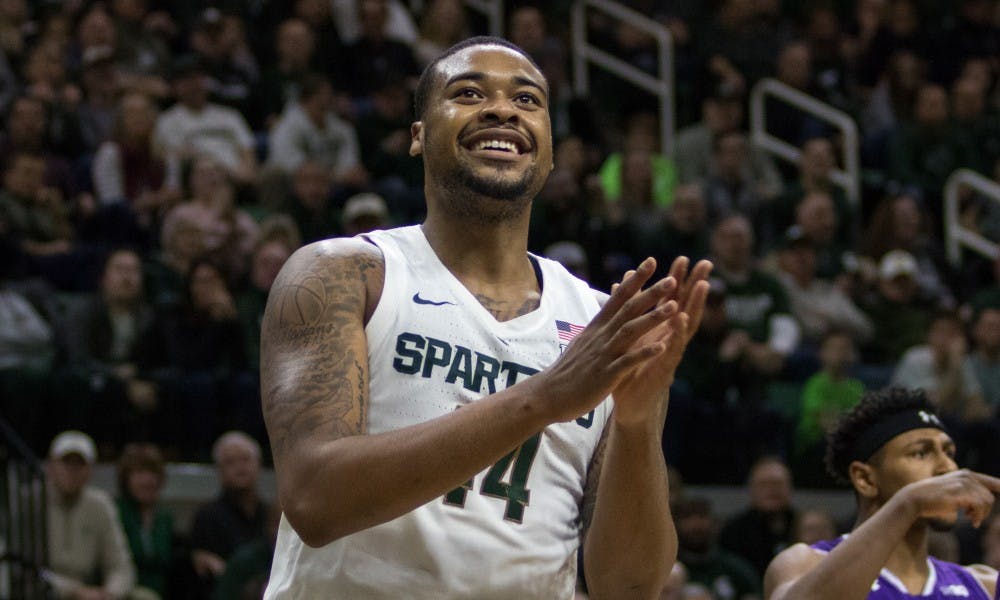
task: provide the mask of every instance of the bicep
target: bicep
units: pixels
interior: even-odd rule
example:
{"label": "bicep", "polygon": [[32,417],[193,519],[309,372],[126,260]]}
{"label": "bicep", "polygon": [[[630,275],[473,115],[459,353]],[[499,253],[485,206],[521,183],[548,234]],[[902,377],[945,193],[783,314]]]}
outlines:
{"label": "bicep", "polygon": [[271,291],[262,325],[261,344],[261,371],[263,412],[279,473],[286,472],[308,456],[309,450],[344,437],[366,433],[368,386],[367,344],[364,329],[369,279],[382,274],[381,256],[373,246],[356,240],[335,240],[310,245],[297,251],[283,269]]}

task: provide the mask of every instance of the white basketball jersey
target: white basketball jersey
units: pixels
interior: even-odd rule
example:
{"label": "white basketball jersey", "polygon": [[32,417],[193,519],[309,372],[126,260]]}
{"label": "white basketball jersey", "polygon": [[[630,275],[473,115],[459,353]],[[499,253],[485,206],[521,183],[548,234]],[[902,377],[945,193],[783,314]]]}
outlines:
{"label": "white basketball jersey", "polygon": [[[352,534],[318,549],[306,547],[283,517],[266,598],[425,599],[572,599],[576,580],[576,554],[580,538],[579,512],[588,466],[612,407],[608,399],[590,413],[574,421],[552,425],[459,488],[389,522]],[[433,419],[507,387],[549,366],[599,309],[594,291],[555,262],[537,257],[542,279],[541,305],[530,313],[502,323],[497,321],[439,260],[418,225],[365,235],[383,251],[386,277],[381,299],[366,329],[370,372],[369,434],[391,431]]]}

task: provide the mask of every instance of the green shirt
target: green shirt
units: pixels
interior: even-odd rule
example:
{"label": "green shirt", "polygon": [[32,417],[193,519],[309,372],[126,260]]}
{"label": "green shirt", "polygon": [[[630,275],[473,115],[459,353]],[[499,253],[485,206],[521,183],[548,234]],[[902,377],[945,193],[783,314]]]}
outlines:
{"label": "green shirt", "polygon": [[172,516],[166,511],[160,508],[156,509],[150,529],[144,528],[139,510],[133,501],[119,497],[116,501],[119,514],[136,568],[139,585],[150,589],[163,596],[166,590],[166,580],[172,557],[172,545],[173,525]]}
{"label": "green shirt", "polygon": [[834,379],[825,371],[820,371],[808,379],[804,387],[801,400],[801,414],[796,433],[797,451],[800,452],[821,440],[825,433],[824,424],[838,417],[842,412],[851,408],[859,402],[864,392],[864,384],[859,380],[848,377]]}

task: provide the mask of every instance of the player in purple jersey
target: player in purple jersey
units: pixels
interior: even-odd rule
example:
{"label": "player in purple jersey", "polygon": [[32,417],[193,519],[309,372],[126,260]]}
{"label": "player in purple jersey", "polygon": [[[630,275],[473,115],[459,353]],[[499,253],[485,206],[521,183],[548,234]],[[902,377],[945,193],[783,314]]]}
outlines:
{"label": "player in purple jersey", "polygon": [[826,462],[827,470],[838,479],[852,484],[857,501],[858,519],[851,534],[810,547],[800,543],[782,552],[772,561],[765,576],[765,597],[769,600],[809,599],[814,600],[890,600],[908,598],[991,600],[997,588],[997,571],[981,564],[966,567],[928,557],[928,530],[947,530],[955,524],[959,510],[964,512],[977,528],[991,511],[995,493],[1000,492],[1000,479],[958,468],[954,462],[955,446],[923,391],[890,388],[867,394],[857,406],[845,415],[835,430],[830,433]]}

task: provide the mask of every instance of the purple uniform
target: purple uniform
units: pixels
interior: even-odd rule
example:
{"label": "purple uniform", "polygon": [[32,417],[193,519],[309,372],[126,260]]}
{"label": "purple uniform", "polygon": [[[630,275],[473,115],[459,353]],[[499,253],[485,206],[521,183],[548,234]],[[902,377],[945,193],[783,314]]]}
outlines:
{"label": "purple uniform", "polygon": [[[884,568],[872,585],[871,592],[867,595],[867,600],[893,600],[915,598],[949,600],[990,600],[987,592],[979,581],[965,567],[928,556],[930,574],[921,595],[910,595],[900,580],[892,573]],[[843,536],[834,540],[822,541],[810,546],[823,554],[829,552],[843,540]]]}

